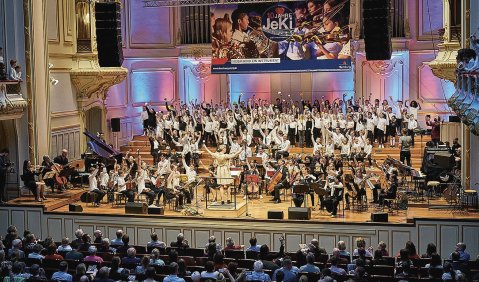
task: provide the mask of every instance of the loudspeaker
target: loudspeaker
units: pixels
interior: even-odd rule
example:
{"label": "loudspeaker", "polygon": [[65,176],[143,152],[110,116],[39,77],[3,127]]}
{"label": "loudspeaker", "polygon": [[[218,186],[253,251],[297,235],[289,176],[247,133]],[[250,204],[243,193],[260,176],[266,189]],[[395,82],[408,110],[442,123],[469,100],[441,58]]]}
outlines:
{"label": "loudspeaker", "polygon": [[125,213],[128,214],[147,214],[148,212],[148,206],[144,203],[127,202],[125,206]]}
{"label": "loudspeaker", "polygon": [[299,220],[310,220],[311,218],[311,209],[310,207],[304,208],[306,207],[289,207],[288,212],[288,219]]}
{"label": "loudspeaker", "polygon": [[384,212],[378,212],[376,213],[371,213],[371,221],[374,222],[388,222],[388,213]]}
{"label": "loudspeaker", "polygon": [[364,39],[366,55],[367,60],[390,60],[392,53],[392,48],[391,37],[392,33],[390,13],[390,0],[363,0],[363,7],[362,11],[363,17],[363,23]]}
{"label": "loudspeaker", "polygon": [[69,204],[69,211],[72,212],[82,212],[83,210],[82,206],[77,204]]}
{"label": "loudspeaker", "polygon": [[164,208],[162,207],[148,207],[148,214],[164,215]]}
{"label": "loudspeaker", "polygon": [[447,169],[452,168],[450,167],[454,165],[454,158],[452,154],[447,152],[436,152],[434,155],[434,163],[443,169]]}
{"label": "loudspeaker", "polygon": [[449,117],[448,121],[450,122],[454,122],[458,123],[462,121],[461,120],[458,116],[449,116]]}
{"label": "loudspeaker", "polygon": [[268,217],[266,218],[271,219],[282,219],[284,218],[284,214],[283,211],[268,211]]}
{"label": "loudspeaker", "polygon": [[111,118],[111,126],[112,132],[120,132],[120,118]]}
{"label": "loudspeaker", "polygon": [[95,3],[96,31],[99,63],[101,67],[121,67],[123,60],[121,26],[120,3],[112,2],[106,3]]}

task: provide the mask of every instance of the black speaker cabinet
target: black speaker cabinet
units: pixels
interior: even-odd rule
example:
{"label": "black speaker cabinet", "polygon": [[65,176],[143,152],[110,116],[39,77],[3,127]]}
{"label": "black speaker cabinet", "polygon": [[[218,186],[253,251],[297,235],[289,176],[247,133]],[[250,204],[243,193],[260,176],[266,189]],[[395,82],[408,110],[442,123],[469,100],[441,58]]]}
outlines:
{"label": "black speaker cabinet", "polygon": [[363,19],[363,23],[364,39],[366,55],[367,60],[390,60],[392,53],[392,48],[391,37],[392,31],[390,13],[390,1],[386,0],[363,0],[363,7],[362,11]]}
{"label": "black speaker cabinet", "polygon": [[449,116],[448,120],[449,122],[453,122],[457,123],[461,122],[461,119],[457,116]]}
{"label": "black speaker cabinet", "polygon": [[147,214],[148,212],[148,208],[147,204],[143,203],[128,202],[125,206],[125,213],[128,214]]}
{"label": "black speaker cabinet", "polygon": [[148,207],[148,214],[164,215],[164,208],[162,207]]}
{"label": "black speaker cabinet", "polygon": [[310,220],[311,218],[311,208],[307,207],[308,208],[302,207],[290,207],[288,210],[288,219],[299,220]]}
{"label": "black speaker cabinet", "polygon": [[95,5],[96,26],[97,46],[100,67],[121,67],[123,60],[121,26],[121,16],[120,12],[121,8],[119,3],[113,2],[102,3],[98,2]]}
{"label": "black speaker cabinet", "polygon": [[273,211],[268,211],[268,219],[282,219],[284,218],[284,214],[283,211],[277,211],[271,210]]}
{"label": "black speaker cabinet", "polygon": [[120,118],[111,118],[111,126],[112,132],[120,132]]}
{"label": "black speaker cabinet", "polygon": [[388,213],[384,212],[378,212],[376,213],[371,213],[371,221],[374,222],[388,222]]}
{"label": "black speaker cabinet", "polygon": [[82,212],[83,210],[82,206],[77,204],[69,204],[69,211],[72,212]]}

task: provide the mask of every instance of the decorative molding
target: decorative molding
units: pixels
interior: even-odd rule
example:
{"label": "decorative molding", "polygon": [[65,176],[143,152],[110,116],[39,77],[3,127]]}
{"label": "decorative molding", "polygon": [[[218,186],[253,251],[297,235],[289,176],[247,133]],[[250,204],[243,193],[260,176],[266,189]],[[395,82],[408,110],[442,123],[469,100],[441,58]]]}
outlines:
{"label": "decorative molding", "polygon": [[439,77],[439,78],[448,80],[454,83],[456,82],[456,76],[455,72],[457,64],[456,60],[457,52],[460,48],[459,42],[445,42],[438,45],[439,51],[436,57],[433,61],[425,63],[431,67],[431,69],[435,76]]}
{"label": "decorative molding", "polygon": [[76,69],[70,71],[71,79],[73,84],[77,90],[77,99],[89,99],[95,96],[101,100],[105,100],[107,96],[108,90],[111,86],[119,83],[123,81],[126,77],[128,73],[128,69],[121,67],[117,68],[109,68],[87,69]]}
{"label": "decorative molding", "polygon": [[7,93],[7,85],[19,85],[19,82],[15,81],[8,82],[4,81],[0,83],[0,120],[8,120],[21,118],[28,106],[27,101],[23,98],[21,94],[12,93],[12,94]]}
{"label": "decorative molding", "polygon": [[76,110],[72,111],[66,111],[56,112],[52,112],[51,117],[52,118],[61,118],[71,116],[76,116],[78,115],[78,111]]}
{"label": "decorative molding", "polygon": [[[56,24],[56,36],[53,38],[48,36],[48,42],[50,43],[54,43],[58,44],[61,42],[60,37],[60,11],[60,2],[58,2],[62,0],[51,0],[47,1],[47,8],[49,3],[50,4],[54,3],[55,5],[55,10],[56,12],[53,20],[53,15],[48,15],[52,17],[47,18],[47,24],[49,25],[53,23],[54,20]],[[48,35],[48,30],[49,28],[47,25],[47,33]],[[47,15],[49,14],[47,11]]]}
{"label": "decorative molding", "polygon": [[72,14],[74,11],[74,5],[72,5],[74,1],[70,0],[62,0],[63,4],[63,22],[62,20],[63,26],[63,38],[65,43],[69,44],[73,44],[73,22],[74,16],[73,18]]}
{"label": "decorative molding", "polygon": [[[417,85],[418,100],[422,103],[429,103],[429,104],[433,103],[442,104],[447,104],[447,99],[443,98],[423,97],[422,93],[423,94],[421,85],[423,85],[423,80],[422,82],[423,77],[422,72],[425,67],[429,67],[432,70],[428,64],[424,63],[417,67],[418,74]],[[437,114],[437,112],[435,112],[431,114]],[[444,95],[444,92],[440,94]],[[442,83],[442,82],[443,81],[439,82]]]}

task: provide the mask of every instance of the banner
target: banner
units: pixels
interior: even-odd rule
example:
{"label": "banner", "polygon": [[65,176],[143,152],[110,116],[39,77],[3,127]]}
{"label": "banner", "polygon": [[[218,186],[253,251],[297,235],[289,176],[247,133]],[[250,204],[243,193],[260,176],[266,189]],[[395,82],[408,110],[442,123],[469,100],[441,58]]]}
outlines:
{"label": "banner", "polygon": [[230,73],[279,72],[328,71],[351,71],[350,39],[349,20],[350,0],[305,0],[288,2],[266,2],[242,4],[220,4],[211,6],[212,57],[211,71],[213,74]]}

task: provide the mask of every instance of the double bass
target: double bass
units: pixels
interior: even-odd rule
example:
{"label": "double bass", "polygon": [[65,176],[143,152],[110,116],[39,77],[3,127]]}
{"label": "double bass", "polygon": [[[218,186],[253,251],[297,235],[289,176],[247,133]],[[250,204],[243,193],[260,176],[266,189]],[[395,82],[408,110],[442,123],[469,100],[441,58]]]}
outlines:
{"label": "double bass", "polygon": [[281,171],[282,170],[278,170],[271,178],[269,183],[267,187],[268,192],[272,192],[273,191],[275,186],[280,182],[283,176],[283,175]]}

